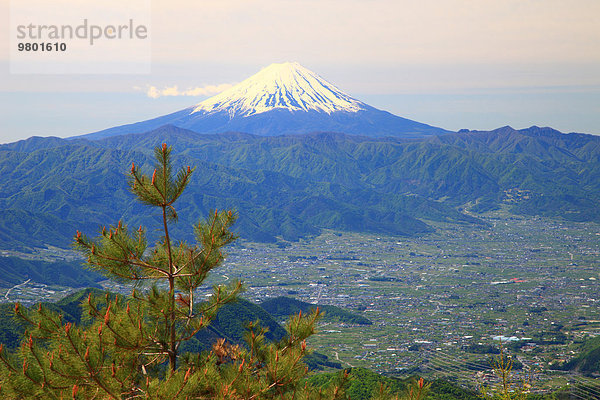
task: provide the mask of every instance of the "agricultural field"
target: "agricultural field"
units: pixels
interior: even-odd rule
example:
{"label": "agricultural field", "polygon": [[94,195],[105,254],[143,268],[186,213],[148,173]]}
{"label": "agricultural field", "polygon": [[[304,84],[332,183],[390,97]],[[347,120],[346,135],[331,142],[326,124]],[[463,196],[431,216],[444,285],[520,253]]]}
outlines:
{"label": "agricultural field", "polygon": [[[568,222],[538,217],[518,217],[500,210],[484,214],[485,225],[447,225],[427,221],[436,227],[436,232],[417,238],[327,231],[316,237],[291,243],[259,244],[240,240],[229,252],[226,263],[209,278],[210,284],[222,284],[238,279],[247,287],[243,297],[255,302],[282,295],[312,303],[340,306],[368,318],[374,324],[355,326],[343,323],[321,323],[319,333],[310,340],[313,348],[345,366],[366,367],[385,374],[403,376],[416,372],[431,377],[437,376],[467,384],[488,380],[489,361],[502,339],[507,352],[515,359],[516,373],[529,375],[539,389],[562,386],[568,382],[582,383],[586,378],[552,370],[550,365],[573,358],[578,342],[600,333],[600,224]],[[71,291],[65,287],[43,287],[29,283],[14,289],[9,300],[30,300],[44,290],[50,290],[52,298]],[[126,293],[131,289],[111,282],[101,282],[105,288]],[[5,288],[0,294],[4,301]],[[201,295],[210,293],[208,287]]]}
{"label": "agricultural field", "polygon": [[388,374],[400,375],[416,372],[465,380],[486,380],[484,371],[502,339],[520,371],[527,371],[541,385],[561,386],[569,380],[561,371],[550,371],[550,364],[567,360],[574,355],[575,346],[585,338],[600,334],[600,225],[559,221],[543,218],[524,218],[498,211],[485,215],[486,226],[436,225],[437,232],[420,238],[391,237],[329,231],[314,239],[291,244],[285,248],[247,243],[231,251],[226,265],[214,279],[214,283],[222,283],[229,279],[242,279],[247,287],[245,297],[257,302],[270,297],[283,295],[314,303],[337,305],[361,314],[374,322],[369,326],[353,326],[331,323],[323,324],[311,344],[319,351],[348,366],[363,366]]}

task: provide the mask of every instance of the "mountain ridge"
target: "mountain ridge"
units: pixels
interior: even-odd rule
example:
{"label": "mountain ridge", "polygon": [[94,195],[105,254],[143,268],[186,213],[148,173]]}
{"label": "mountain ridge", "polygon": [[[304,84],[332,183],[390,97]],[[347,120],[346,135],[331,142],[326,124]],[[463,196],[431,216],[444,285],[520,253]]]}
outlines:
{"label": "mountain ridge", "polygon": [[595,204],[600,198],[600,181],[597,174],[600,163],[600,137],[582,134],[564,134],[550,129],[534,127],[519,131],[502,127],[498,132],[465,132],[418,139],[368,137],[326,132],[297,135],[267,137],[233,132],[207,136],[170,125],[144,134],[117,136],[96,141],[33,138],[0,147],[0,171],[6,179],[0,193],[0,209],[4,210],[0,225],[9,235],[0,235],[0,245],[5,248],[29,246],[40,247],[45,239],[36,233],[35,241],[26,239],[34,232],[52,234],[52,245],[69,244],[75,228],[94,233],[101,225],[122,219],[135,226],[149,223],[153,216],[145,216],[143,205],[132,203],[123,177],[133,159],[144,169],[151,168],[152,147],[165,142],[172,146],[180,164],[197,166],[188,197],[182,200],[180,213],[184,222],[174,228],[185,238],[192,232],[186,225],[213,208],[236,208],[241,216],[236,227],[241,237],[256,241],[296,240],[302,237],[316,235],[323,229],[331,229],[399,235],[419,235],[433,231],[427,221],[455,223],[483,223],[476,216],[463,212],[467,204],[472,214],[505,205],[516,214],[543,215],[581,221],[600,221],[600,214]]}

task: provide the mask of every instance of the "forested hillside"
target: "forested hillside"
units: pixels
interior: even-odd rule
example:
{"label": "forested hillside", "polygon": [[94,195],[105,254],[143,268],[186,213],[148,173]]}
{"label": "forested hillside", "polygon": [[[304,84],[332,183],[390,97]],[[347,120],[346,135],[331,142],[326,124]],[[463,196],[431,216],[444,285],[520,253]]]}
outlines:
{"label": "forested hillside", "polygon": [[0,190],[1,225],[5,234],[0,235],[0,246],[5,247],[40,246],[44,243],[67,246],[76,226],[90,232],[97,231],[102,223],[123,218],[132,225],[147,224],[153,217],[146,215],[140,204],[132,203],[122,177],[134,159],[140,160],[143,168],[149,165],[149,149],[163,141],[172,144],[180,162],[197,167],[197,173],[181,204],[179,234],[189,235],[189,227],[199,215],[204,215],[212,208],[237,208],[240,216],[236,229],[244,239],[259,241],[293,240],[318,233],[322,228],[401,235],[419,235],[433,230],[427,221],[442,221],[454,223],[480,223],[475,214],[505,204],[515,213],[552,216],[577,221],[599,221],[600,179],[600,137],[579,134],[562,134],[548,128],[532,128],[520,131],[507,127],[490,132],[463,132],[416,140],[364,137],[330,133],[269,137],[262,137],[239,133],[204,135],[169,126],[145,134],[119,136],[96,141],[37,138],[0,146],[0,169],[5,182]]}

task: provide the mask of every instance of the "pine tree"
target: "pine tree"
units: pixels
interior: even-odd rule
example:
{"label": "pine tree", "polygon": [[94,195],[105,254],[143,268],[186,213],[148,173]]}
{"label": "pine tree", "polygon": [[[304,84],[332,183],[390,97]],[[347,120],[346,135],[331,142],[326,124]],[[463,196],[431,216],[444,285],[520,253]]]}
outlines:
{"label": "pine tree", "polygon": [[317,389],[308,385],[304,379],[308,371],[302,360],[307,353],[306,339],[314,332],[319,312],[291,317],[286,327],[289,335],[273,344],[265,340],[265,330],[255,323],[249,323],[246,336],[247,347],[234,346],[223,340],[217,341],[210,352],[202,354],[180,354],[181,345],[210,323],[221,306],[235,299],[242,288],[241,283],[215,287],[209,301],[197,302],[193,295],[212,270],[220,265],[224,258],[224,247],[237,238],[229,230],[237,216],[231,211],[215,211],[194,227],[197,244],[174,241],[168,227],[178,219],[174,204],[189,183],[194,170],[189,167],[173,171],[170,148],[165,144],[155,149],[155,168],[151,176],[145,175],[133,163],[129,177],[130,189],[140,201],[159,210],[162,218],[162,237],[152,248],[148,245],[145,228],[131,230],[122,221],[101,231],[95,240],[77,231],[74,246],[85,254],[89,267],[116,281],[139,284],[149,283],[150,290],[134,290],[130,297],[119,296],[89,297],[83,305],[85,318],[79,326],[64,321],[62,316],[41,306],[29,309],[16,305],[14,313],[29,326],[19,350],[11,355],[0,346],[0,398],[77,399],[275,399],[342,399],[349,374],[343,372],[329,387]]}
{"label": "pine tree", "polygon": [[480,386],[481,397],[485,400],[525,400],[529,391],[530,386],[528,378],[519,382],[514,379],[513,360],[510,356],[507,356],[502,342],[500,339],[499,348],[499,355],[491,360],[492,367],[498,381],[496,384],[490,387],[483,385]]}

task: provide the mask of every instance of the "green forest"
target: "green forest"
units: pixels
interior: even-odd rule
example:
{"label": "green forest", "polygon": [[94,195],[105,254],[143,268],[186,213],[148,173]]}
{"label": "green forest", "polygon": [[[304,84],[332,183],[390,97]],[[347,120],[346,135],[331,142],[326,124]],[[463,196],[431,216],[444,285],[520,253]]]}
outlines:
{"label": "green forest", "polygon": [[[25,201],[55,208],[62,222],[82,218],[73,243],[93,273],[76,274],[78,261],[60,263],[61,279],[72,279],[93,287],[100,277],[137,285],[129,297],[87,288],[58,302],[25,307],[18,304],[0,306],[0,395],[9,398],[95,398],[350,399],[471,399],[480,396],[491,399],[541,398],[527,395],[525,388],[506,384],[516,363],[507,362],[501,351],[491,364],[504,383],[487,391],[484,387],[466,389],[446,381],[425,382],[417,376],[403,380],[385,377],[361,368],[341,369],[341,364],[311,350],[306,340],[315,333],[319,320],[370,326],[371,320],[334,306],[319,306],[284,297],[271,299],[257,305],[238,297],[243,289],[240,282],[214,286],[212,295],[201,302],[193,296],[211,272],[223,263],[226,247],[237,239],[235,220],[247,210],[250,217],[240,231],[267,232],[289,241],[309,232],[346,220],[345,229],[371,230],[413,235],[429,231],[427,224],[401,211],[414,206],[415,214],[460,223],[482,223],[475,217],[456,209],[442,217],[453,206],[428,199],[447,178],[436,178],[431,165],[444,157],[456,157],[464,143],[445,143],[443,137],[424,143],[387,141],[376,145],[375,153],[397,151],[420,156],[411,160],[411,168],[424,162],[420,170],[436,183],[425,192],[388,196],[392,186],[412,183],[394,180],[394,169],[370,159],[373,170],[356,171],[363,181],[341,176],[339,185],[295,179],[293,169],[282,172],[216,166],[205,159],[194,168],[186,165],[196,159],[181,153],[175,166],[172,160],[176,147],[156,146],[153,163],[147,154],[75,143],[30,152],[4,149],[23,161],[14,173],[25,180],[36,174],[22,174],[28,163],[36,161],[65,181],[53,185],[67,190],[34,191],[28,200],[15,196],[15,204]],[[33,263],[10,257],[4,285],[34,274],[39,282],[49,281],[56,263]],[[226,208],[205,210],[211,201],[186,203],[184,194],[212,200],[211,192],[228,193],[233,179],[254,196],[252,205],[235,207],[236,197],[221,198]],[[498,201],[502,190],[486,178],[498,165],[473,180],[473,173],[458,188],[442,188],[464,202],[461,191],[483,190],[481,197]],[[597,368],[598,344],[592,341],[584,346],[582,356],[561,367],[589,372]],[[130,164],[126,191],[118,183],[113,161],[138,155],[142,160]],[[373,143],[334,143],[340,136],[324,135],[317,146],[352,146],[354,157],[361,157]],[[268,211],[265,184],[270,185],[295,208]],[[40,205],[38,214],[25,213],[43,224],[34,229],[68,230],[66,226],[42,218],[44,209]],[[104,206],[90,214],[69,201],[78,196],[80,201],[96,198]],[[579,179],[585,179],[588,147],[573,158],[572,168],[579,168]],[[314,206],[334,201],[347,201],[348,212],[329,213],[328,208]],[[37,232],[24,223],[13,239],[30,244],[27,238]],[[193,233],[178,237],[190,216],[209,215],[191,225]],[[561,203],[559,194],[552,197],[562,207],[582,206],[576,195]],[[74,175],[60,173],[53,167],[62,153],[68,163],[60,164]],[[292,155],[297,138],[275,138],[286,142],[286,156]],[[571,219],[597,218],[584,207]],[[470,156],[461,173],[480,169]],[[219,136],[216,141],[260,139],[243,136]],[[510,149],[502,149],[494,158],[508,157],[517,164]],[[301,227],[293,224],[299,212],[303,221],[320,221]],[[536,171],[533,158],[528,165],[529,176],[520,178],[527,182]],[[116,221],[108,219],[121,205],[125,210]],[[554,157],[569,157],[546,148],[539,150]],[[134,193],[137,203],[122,201],[127,192]],[[94,190],[88,185],[102,182],[105,192]],[[365,195],[354,200],[343,197],[351,192]],[[268,157],[251,161],[256,165],[268,164]],[[297,196],[306,196],[308,203],[296,205]],[[279,151],[275,145],[268,151],[271,157]],[[377,223],[386,214],[389,225]],[[435,154],[423,152],[428,147],[436,149]],[[153,223],[152,229],[144,227],[140,222]],[[190,183],[199,174],[200,185]],[[592,194],[598,188],[583,186]],[[88,236],[88,232],[99,232],[97,237]]]}

